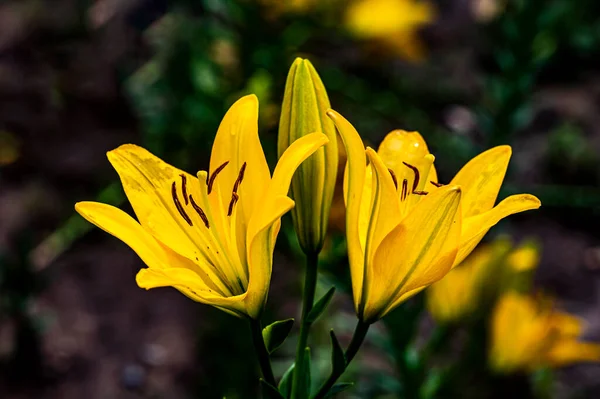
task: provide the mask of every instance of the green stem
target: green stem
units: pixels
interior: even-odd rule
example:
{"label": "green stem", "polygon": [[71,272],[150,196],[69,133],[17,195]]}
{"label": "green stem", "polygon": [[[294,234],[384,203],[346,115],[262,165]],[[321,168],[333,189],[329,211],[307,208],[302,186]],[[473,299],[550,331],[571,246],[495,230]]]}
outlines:
{"label": "green stem", "polygon": [[355,331],[351,341],[345,353],[346,362],[346,366],[342,369],[336,372],[332,372],[328,379],[321,387],[313,399],[323,399],[325,396],[333,386],[337,380],[343,373],[357,353],[363,342],[370,326],[370,324],[359,320],[355,329]]}
{"label": "green stem", "polygon": [[318,253],[306,253],[306,265],[302,310],[300,332],[296,353],[295,366],[296,371],[293,376],[292,391],[292,398],[297,399],[303,390],[300,388],[302,373],[304,366],[304,354],[307,343],[309,333],[312,323],[308,321],[307,317],[313,307],[317,280],[318,258]]}
{"label": "green stem", "polygon": [[276,388],[276,384],[270,361],[269,354],[265,345],[264,340],[262,334],[262,327],[260,321],[255,319],[249,319],[252,336],[253,345],[254,345],[264,380]]}

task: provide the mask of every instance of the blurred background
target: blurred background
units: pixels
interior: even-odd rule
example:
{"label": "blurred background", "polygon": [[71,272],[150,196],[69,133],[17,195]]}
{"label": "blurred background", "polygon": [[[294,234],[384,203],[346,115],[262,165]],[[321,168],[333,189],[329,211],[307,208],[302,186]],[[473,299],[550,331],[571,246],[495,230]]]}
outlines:
{"label": "blurred background", "polygon": [[[74,202],[93,199],[131,210],[105,153],[123,143],[137,143],[188,172],[206,169],[214,135],[225,111],[240,96],[254,92],[260,99],[260,135],[270,163],[274,165],[280,105],[288,69],[296,56],[309,58],[323,79],[333,107],[352,122],[368,144],[375,147],[393,128],[421,131],[434,155],[441,182],[447,182],[471,157],[496,144],[511,144],[514,155],[500,197],[525,191],[541,198],[542,209],[511,217],[490,231],[487,242],[499,236],[515,244],[533,241],[540,261],[525,290],[552,296],[560,308],[586,320],[583,340],[600,341],[600,3],[590,0],[105,0],[8,0],[0,2],[0,398],[258,398],[258,373],[245,323],[208,306],[196,304],[171,288],[145,291],[136,287],[134,276],[144,264],[125,244],[95,228],[74,213]],[[344,378],[358,383],[339,398],[600,398],[600,365],[591,363],[498,376],[486,366],[490,311],[483,310],[478,324],[454,327],[451,336],[424,309],[424,295],[418,295],[372,329],[364,347]],[[330,222],[331,236],[322,260],[321,293],[334,284],[339,292],[311,338],[314,375],[325,376],[329,365],[328,330],[332,327],[346,344],[355,322],[348,282],[343,235],[343,210],[338,200]],[[266,321],[300,316],[302,258],[289,218],[285,218],[278,242]],[[275,374],[282,375],[294,357],[293,335],[274,356]],[[483,338],[475,361],[457,366],[466,342],[480,342],[471,337]],[[436,348],[434,359],[419,357],[424,346]]]}

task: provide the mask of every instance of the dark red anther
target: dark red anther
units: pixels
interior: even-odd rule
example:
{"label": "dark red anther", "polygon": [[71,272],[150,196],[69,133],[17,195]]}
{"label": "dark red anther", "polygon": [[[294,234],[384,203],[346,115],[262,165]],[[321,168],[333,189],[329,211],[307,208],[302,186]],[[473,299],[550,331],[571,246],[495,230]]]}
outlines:
{"label": "dark red anther", "polygon": [[171,191],[173,200],[176,207],[178,211],[184,220],[191,226],[193,226],[193,224],[190,218],[185,211],[179,200],[178,196],[177,195],[177,190],[176,183],[177,182],[173,181]]}
{"label": "dark red anther", "polygon": [[209,221],[205,213],[200,206],[196,203],[191,194],[190,193],[189,198],[189,199],[193,208],[198,214],[204,223],[206,227],[206,228],[210,228],[209,223]]}
{"label": "dark red anther", "polygon": [[398,183],[397,178],[394,171],[392,169],[388,168],[389,171],[391,176],[396,189],[397,191],[398,189]]}
{"label": "dark red anther", "polygon": [[229,161],[227,161],[223,163],[223,164],[216,168],[212,175],[208,174],[207,175],[207,193],[209,194],[211,193],[214,182],[218,174],[228,165]]}

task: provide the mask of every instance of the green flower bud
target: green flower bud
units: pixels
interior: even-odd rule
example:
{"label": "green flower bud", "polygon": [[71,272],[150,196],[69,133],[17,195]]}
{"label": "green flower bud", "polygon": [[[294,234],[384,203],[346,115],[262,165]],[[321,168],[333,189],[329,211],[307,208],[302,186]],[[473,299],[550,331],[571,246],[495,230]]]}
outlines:
{"label": "green flower bud", "polygon": [[324,85],[310,61],[297,58],[291,66],[287,79],[280,120],[278,142],[278,153],[280,157],[289,145],[299,138],[314,132],[323,132],[329,139],[329,143],[318,150],[299,166],[293,178],[291,188],[291,198],[297,203],[292,212],[294,225],[301,247],[305,253],[317,253],[321,250],[326,234],[330,209],[335,186],[338,162],[338,153],[336,132],[334,124],[326,115],[326,111],[331,107]]}

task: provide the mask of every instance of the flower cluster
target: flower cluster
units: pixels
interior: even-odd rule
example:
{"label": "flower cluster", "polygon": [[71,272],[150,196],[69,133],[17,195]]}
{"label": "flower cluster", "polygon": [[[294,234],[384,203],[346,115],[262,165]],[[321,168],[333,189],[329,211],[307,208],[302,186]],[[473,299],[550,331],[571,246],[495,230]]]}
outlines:
{"label": "flower cluster", "polygon": [[[286,391],[285,397],[309,398],[307,337],[312,323],[325,308],[334,290],[319,301],[314,301],[319,255],[326,239],[341,149],[346,152],[343,194],[345,205],[345,236],[357,326],[353,340],[344,353],[333,333],[332,373],[313,398],[327,397],[362,343],[369,326],[427,287],[427,307],[440,324],[455,324],[482,310],[481,304],[497,302],[492,321],[490,359],[494,368],[503,371],[600,359],[599,345],[578,342],[583,326],[579,320],[520,292],[522,276],[533,271],[540,257],[536,246],[528,244],[515,249],[504,239],[482,247],[469,256],[491,228],[507,216],[540,207],[540,201],[531,194],[512,195],[496,203],[512,153],[509,145],[494,147],[472,158],[450,181],[439,181],[433,157],[421,133],[395,129],[384,138],[377,151],[365,145],[353,125],[331,106],[325,87],[309,60],[296,59],[289,72],[281,112],[278,143],[279,160],[271,173],[258,135],[258,97],[248,94],[234,103],[224,117],[214,139],[208,170],[192,174],[171,166],[141,147],[129,143],[109,152],[107,157],[119,176],[137,220],[115,207],[97,202],[77,202],[76,209],[84,218],[129,245],[147,265],[135,277],[140,288],[174,287],[188,297],[249,321],[267,389]],[[284,340],[291,327],[290,320],[276,322],[262,330],[260,320],[267,300],[273,266],[273,253],[282,218],[290,210],[300,246],[307,256],[306,279],[301,326],[294,372],[284,377],[278,389],[269,362],[269,354]],[[422,21],[429,20],[430,10],[423,3]],[[357,26],[362,26],[357,13],[351,20]],[[356,2],[356,8],[373,2]],[[343,147],[338,150],[338,137]]]}

